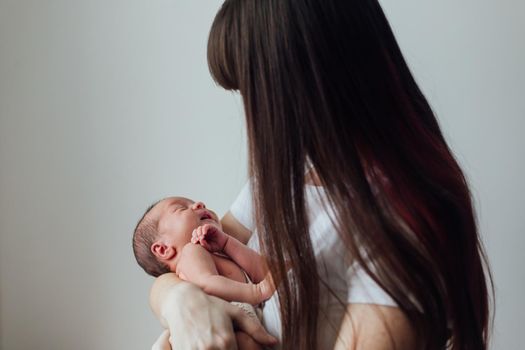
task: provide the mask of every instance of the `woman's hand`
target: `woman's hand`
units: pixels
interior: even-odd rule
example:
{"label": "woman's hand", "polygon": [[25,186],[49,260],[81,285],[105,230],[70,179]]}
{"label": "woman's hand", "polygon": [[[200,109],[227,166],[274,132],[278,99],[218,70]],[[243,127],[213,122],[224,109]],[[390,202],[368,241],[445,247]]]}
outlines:
{"label": "woman's hand", "polygon": [[[204,349],[233,350],[237,349],[233,327],[234,323],[236,328],[243,331],[251,336],[258,342],[264,345],[273,345],[278,341],[265,331],[262,325],[253,320],[238,308],[219,298],[207,295],[195,285],[181,281],[172,273],[158,277],[152,289],[150,300],[152,308],[159,318],[164,327],[168,329],[170,334],[169,341],[173,350],[182,349]],[[168,349],[166,344],[167,334],[163,333],[155,345],[153,349]]]}

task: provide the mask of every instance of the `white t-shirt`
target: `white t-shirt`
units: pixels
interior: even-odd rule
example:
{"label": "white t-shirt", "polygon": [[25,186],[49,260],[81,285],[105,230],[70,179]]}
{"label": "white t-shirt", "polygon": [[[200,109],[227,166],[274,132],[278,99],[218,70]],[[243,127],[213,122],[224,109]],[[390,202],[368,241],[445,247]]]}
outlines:
{"label": "white t-shirt", "polygon": [[[387,293],[369,277],[359,265],[350,263],[343,243],[332,224],[329,215],[334,218],[332,209],[329,214],[323,206],[322,201],[326,201],[325,193],[322,187],[310,185],[306,185],[306,206],[310,224],[310,235],[317,263],[319,275],[337,296],[337,298],[332,295],[323,284],[320,284],[320,297],[319,342],[318,349],[330,349],[334,346],[345,309],[338,300],[342,300],[348,303],[365,303],[398,306]],[[247,245],[255,250],[260,252],[257,234],[254,221],[251,184],[249,180],[245,185],[232,205],[230,211],[239,222],[253,233]],[[265,303],[263,311],[263,324],[272,335],[281,338],[281,325],[277,293]]]}

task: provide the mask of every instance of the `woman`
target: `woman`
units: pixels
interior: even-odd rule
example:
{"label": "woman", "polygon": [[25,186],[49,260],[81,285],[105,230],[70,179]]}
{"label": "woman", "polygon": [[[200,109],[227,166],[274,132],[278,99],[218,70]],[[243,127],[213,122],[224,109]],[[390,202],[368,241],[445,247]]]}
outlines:
{"label": "woman", "polygon": [[[490,272],[478,233],[469,189],[463,173],[446,143],[432,110],[413,78],[378,2],[374,0],[294,0],[226,0],[213,22],[208,43],[208,61],[213,78],[225,89],[239,91],[243,98],[249,144],[249,171],[254,210],[254,228],[275,280],[280,282],[278,291],[282,349],[316,349],[331,343],[337,349],[487,349],[490,315],[489,308]],[[218,348],[230,348],[232,341],[230,319],[241,323],[241,327],[263,342],[264,335],[260,329],[255,330],[223,303],[200,293],[170,274],[158,279],[152,289],[151,305],[172,332],[210,330],[196,339],[194,344],[221,340]],[[323,301],[341,296],[327,278],[336,270],[320,264],[318,241],[313,243],[310,198],[304,183],[321,187],[325,197],[316,213],[333,213],[330,239],[342,241],[345,268],[355,266],[368,278],[370,289],[380,295],[356,302],[351,298],[338,301],[344,312],[333,336],[329,334],[322,315],[330,312]],[[224,219],[225,227],[246,242],[252,233],[229,212]],[[181,314],[205,309],[211,316],[199,314],[201,321],[191,328]],[[349,278],[347,293],[350,297],[359,285]],[[305,178],[304,171],[308,163],[312,168]],[[192,341],[180,334],[177,341]]]}

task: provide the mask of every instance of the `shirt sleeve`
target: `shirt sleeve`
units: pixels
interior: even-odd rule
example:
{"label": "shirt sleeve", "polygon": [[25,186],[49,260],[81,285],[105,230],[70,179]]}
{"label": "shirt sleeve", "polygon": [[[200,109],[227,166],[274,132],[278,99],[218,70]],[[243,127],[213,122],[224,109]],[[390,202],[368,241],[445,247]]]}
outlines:
{"label": "shirt sleeve", "polygon": [[254,221],[253,208],[252,193],[251,182],[252,181],[248,180],[243,187],[237,197],[232,204],[229,210],[232,215],[245,227],[250,231],[254,231],[255,227]]}
{"label": "shirt sleeve", "polygon": [[349,282],[349,286],[347,298],[347,303],[355,303],[376,304],[390,306],[398,306],[396,302],[371,278],[361,266],[355,263],[349,267],[346,274]]}

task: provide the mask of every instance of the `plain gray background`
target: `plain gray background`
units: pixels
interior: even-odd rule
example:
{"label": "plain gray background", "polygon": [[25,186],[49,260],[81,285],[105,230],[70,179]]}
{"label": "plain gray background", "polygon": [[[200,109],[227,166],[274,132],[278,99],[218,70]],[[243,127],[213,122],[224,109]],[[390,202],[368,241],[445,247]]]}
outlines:
{"label": "plain gray background", "polygon": [[[0,0],[0,345],[2,349],[148,349],[161,329],[148,307],[147,298],[152,279],[136,266],[131,249],[131,234],[137,220],[150,203],[166,195],[178,194],[201,200],[223,215],[246,179],[246,145],[242,107],[239,97],[216,87],[209,76],[205,55],[208,30],[221,0],[138,1]],[[382,4],[413,73],[435,111],[446,137],[469,178],[476,205],[481,230],[492,265],[497,291],[497,311],[493,349],[519,349],[522,345],[524,279],[524,168],[523,152],[525,64],[525,3],[521,1],[459,1],[383,0]]]}

